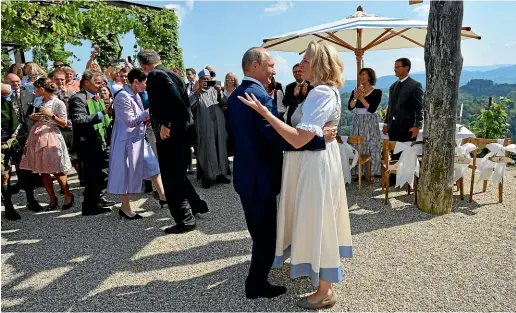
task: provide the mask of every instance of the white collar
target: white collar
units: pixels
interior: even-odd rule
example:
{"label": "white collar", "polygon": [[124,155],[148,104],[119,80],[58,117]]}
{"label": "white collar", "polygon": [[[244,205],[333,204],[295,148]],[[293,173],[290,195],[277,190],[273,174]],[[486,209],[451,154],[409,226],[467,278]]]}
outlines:
{"label": "white collar", "polygon": [[403,83],[403,82],[409,78],[409,75],[406,76],[406,77],[400,80],[399,81]]}
{"label": "white collar", "polygon": [[254,82],[261,86],[264,90],[265,90],[265,89],[262,83],[254,78],[246,76],[245,77],[244,75],[243,80],[246,80]]}
{"label": "white collar", "polygon": [[97,95],[95,94],[93,94],[86,90],[85,90],[87,94],[88,98],[93,98]]}

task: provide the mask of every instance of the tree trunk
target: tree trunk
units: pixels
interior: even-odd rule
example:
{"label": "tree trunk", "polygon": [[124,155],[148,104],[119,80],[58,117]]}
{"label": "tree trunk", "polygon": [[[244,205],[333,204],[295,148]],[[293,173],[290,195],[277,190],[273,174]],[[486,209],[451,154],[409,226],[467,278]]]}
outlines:
{"label": "tree trunk", "polygon": [[424,101],[424,150],[418,193],[418,203],[420,210],[433,214],[446,214],[451,212],[453,200],[454,157],[456,125],[455,113],[458,99],[459,81],[463,62],[461,52],[461,29],[463,17],[463,1],[431,1],[428,23],[428,29],[425,46],[426,84],[426,95]]}

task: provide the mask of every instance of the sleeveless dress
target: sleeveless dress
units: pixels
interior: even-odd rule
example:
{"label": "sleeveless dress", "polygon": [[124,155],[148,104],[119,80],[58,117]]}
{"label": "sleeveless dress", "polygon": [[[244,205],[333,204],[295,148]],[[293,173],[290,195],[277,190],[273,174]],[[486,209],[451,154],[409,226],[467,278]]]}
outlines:
{"label": "sleeveless dress", "polygon": [[[68,171],[72,168],[71,162],[65,141],[57,124],[50,117],[42,117],[31,129],[25,147],[23,156],[20,164],[20,168],[38,173],[52,174],[57,173],[64,173]],[[55,96],[50,101],[41,104],[40,108],[50,108],[53,114],[62,119],[67,121],[67,113],[65,104]]]}
{"label": "sleeveless dress", "polygon": [[[344,178],[341,168],[341,158],[338,144],[335,140],[326,144],[326,151],[300,151],[286,152],[283,165],[283,174],[277,222],[277,235],[275,259],[273,267],[282,267],[284,261],[290,257],[291,277],[309,276],[315,288],[319,285],[319,280],[336,283],[343,279],[340,257],[352,257],[352,244],[348,209]],[[340,119],[341,102],[339,93],[336,88],[325,86],[318,86],[310,91],[305,101],[297,108],[292,117],[292,123],[296,128],[315,132],[322,137],[322,127],[330,120],[336,127]]]}

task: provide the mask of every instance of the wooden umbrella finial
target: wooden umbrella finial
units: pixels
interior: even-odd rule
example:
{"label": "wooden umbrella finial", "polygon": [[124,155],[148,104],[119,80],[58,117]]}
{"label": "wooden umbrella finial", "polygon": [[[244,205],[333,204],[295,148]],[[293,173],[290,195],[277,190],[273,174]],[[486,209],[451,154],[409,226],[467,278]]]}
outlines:
{"label": "wooden umbrella finial", "polygon": [[363,9],[361,5],[360,4],[357,8],[357,13],[359,11],[363,12]]}

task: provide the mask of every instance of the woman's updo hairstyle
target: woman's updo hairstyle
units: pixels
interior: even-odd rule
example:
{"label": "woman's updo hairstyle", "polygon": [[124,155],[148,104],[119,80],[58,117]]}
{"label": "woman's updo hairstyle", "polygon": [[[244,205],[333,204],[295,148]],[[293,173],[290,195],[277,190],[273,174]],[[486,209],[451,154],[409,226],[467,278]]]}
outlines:
{"label": "woman's updo hairstyle", "polygon": [[42,88],[47,92],[51,93],[55,93],[58,89],[57,85],[49,78],[43,77],[45,78],[40,78],[34,82],[34,87],[38,88]]}

